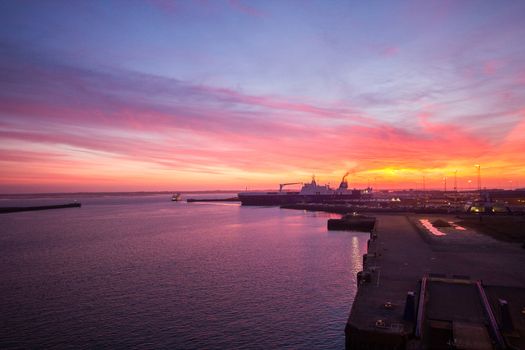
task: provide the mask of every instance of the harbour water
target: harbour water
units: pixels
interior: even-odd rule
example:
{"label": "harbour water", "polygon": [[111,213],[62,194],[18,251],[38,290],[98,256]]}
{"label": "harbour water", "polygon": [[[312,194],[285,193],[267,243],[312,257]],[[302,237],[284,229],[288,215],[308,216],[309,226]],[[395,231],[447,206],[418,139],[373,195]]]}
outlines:
{"label": "harbour water", "polygon": [[[334,215],[266,207],[243,207],[235,203],[200,203],[170,202],[171,195],[95,196],[78,198],[83,208],[0,214],[0,307],[1,313],[0,348],[132,348],[213,349],[344,349],[344,328],[356,290],[355,275],[361,268],[361,255],[366,252],[367,234],[354,232],[327,232],[326,221]],[[36,200],[1,200],[1,206],[26,204],[31,205],[71,202],[72,198],[41,198]]]}

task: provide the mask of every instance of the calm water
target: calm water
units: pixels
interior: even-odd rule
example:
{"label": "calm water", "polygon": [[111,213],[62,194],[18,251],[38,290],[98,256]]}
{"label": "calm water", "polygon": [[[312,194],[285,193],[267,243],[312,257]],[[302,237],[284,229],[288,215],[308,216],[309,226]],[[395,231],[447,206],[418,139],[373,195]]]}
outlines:
{"label": "calm water", "polygon": [[[286,348],[293,349],[344,349],[344,327],[355,292],[355,276],[361,265],[361,255],[365,252],[367,233],[327,232],[326,222],[330,214],[310,213],[275,208],[245,207],[229,203],[172,203],[167,195],[81,198],[83,208],[7,214],[0,214],[0,307],[1,311],[0,348],[38,347],[53,348],[89,348],[260,349]],[[39,199],[28,203],[68,202],[71,200]],[[7,206],[14,201],[1,200],[0,206]]]}

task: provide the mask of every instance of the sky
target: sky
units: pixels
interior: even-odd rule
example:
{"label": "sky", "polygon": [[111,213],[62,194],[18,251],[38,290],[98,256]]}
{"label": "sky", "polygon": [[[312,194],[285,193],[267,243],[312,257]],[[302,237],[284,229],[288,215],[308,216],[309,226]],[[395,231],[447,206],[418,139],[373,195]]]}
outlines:
{"label": "sky", "polygon": [[0,0],[0,193],[39,192],[272,189],[285,182],[308,182],[314,173],[319,182],[336,186],[348,170],[350,187],[453,189],[477,188],[478,164],[482,187],[513,188],[525,186],[525,1],[500,1],[285,1],[209,0],[50,1]]}

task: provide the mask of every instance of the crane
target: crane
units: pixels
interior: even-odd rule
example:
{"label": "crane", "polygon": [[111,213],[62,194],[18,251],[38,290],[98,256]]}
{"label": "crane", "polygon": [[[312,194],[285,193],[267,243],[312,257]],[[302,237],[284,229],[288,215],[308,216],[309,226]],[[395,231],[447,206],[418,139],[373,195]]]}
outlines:
{"label": "crane", "polygon": [[282,192],[283,187],[290,185],[301,184],[303,183],[301,182],[295,182],[293,183],[288,183],[280,184],[279,187],[279,192]]}

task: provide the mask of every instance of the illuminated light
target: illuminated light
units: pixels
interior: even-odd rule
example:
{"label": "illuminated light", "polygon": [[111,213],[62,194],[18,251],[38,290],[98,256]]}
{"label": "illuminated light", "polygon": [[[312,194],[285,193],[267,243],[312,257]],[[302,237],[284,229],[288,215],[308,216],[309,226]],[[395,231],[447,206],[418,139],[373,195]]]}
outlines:
{"label": "illuminated light", "polygon": [[419,219],[420,223],[431,233],[436,236],[444,236],[447,234],[445,233],[444,233],[432,225],[428,219]]}
{"label": "illuminated light", "polygon": [[453,226],[454,228],[454,229],[462,231],[464,231],[467,229],[463,227],[458,225],[451,221],[449,221],[449,224]]}

